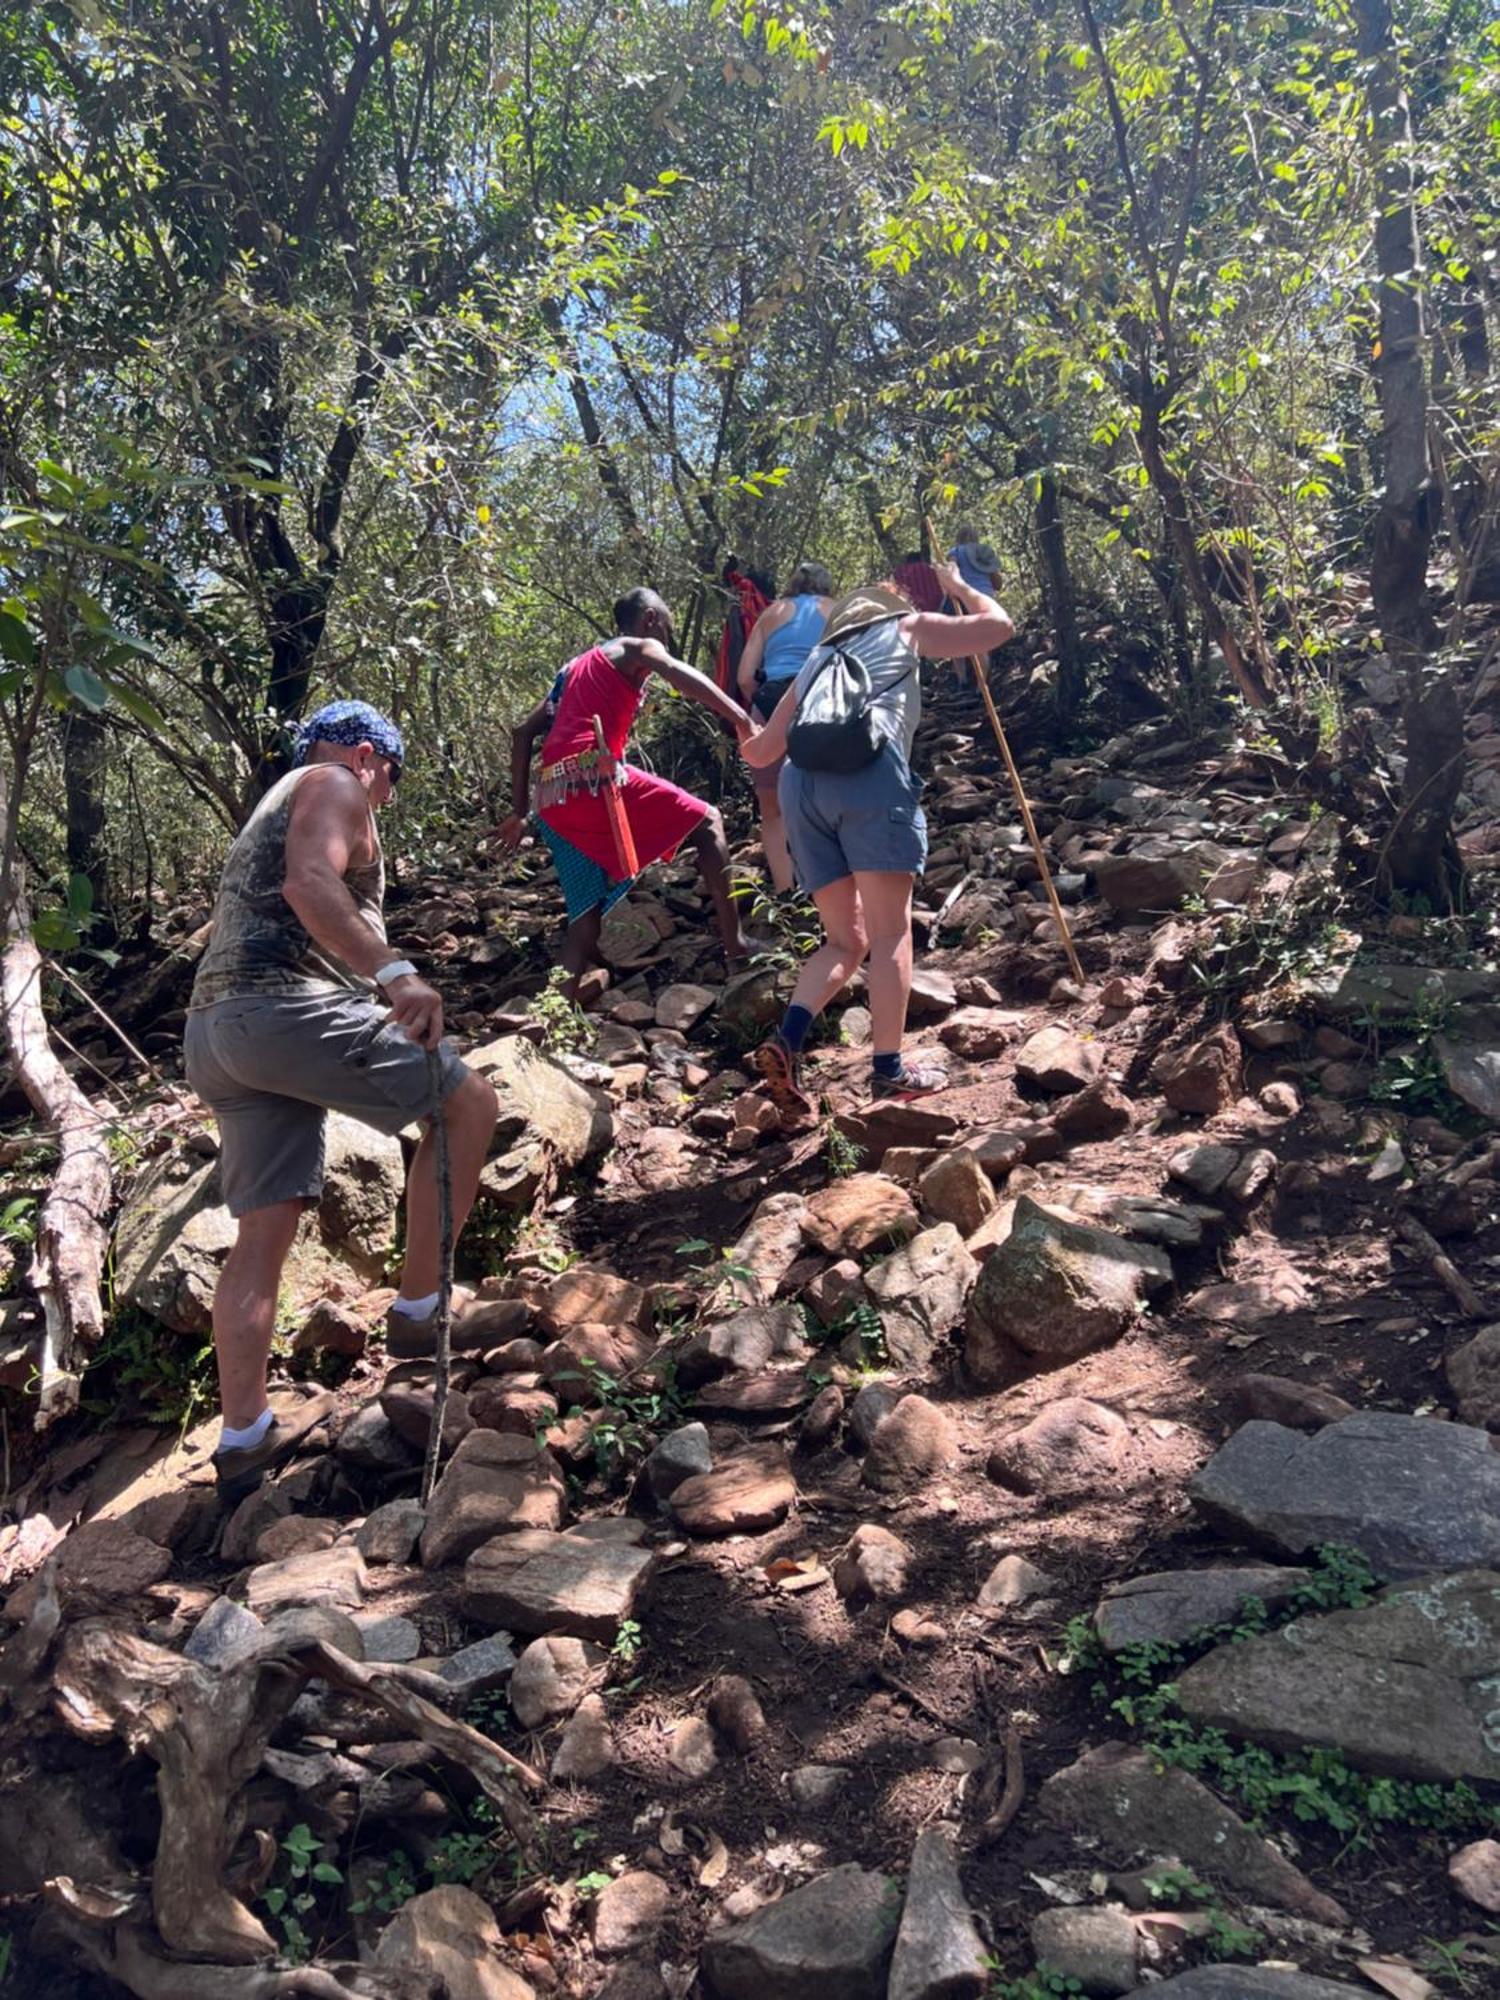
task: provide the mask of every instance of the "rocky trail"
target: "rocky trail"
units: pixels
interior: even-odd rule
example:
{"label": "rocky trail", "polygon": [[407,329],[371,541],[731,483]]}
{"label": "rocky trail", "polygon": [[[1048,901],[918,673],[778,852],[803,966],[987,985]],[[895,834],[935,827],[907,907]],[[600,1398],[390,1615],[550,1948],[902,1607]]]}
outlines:
{"label": "rocky trail", "polygon": [[[286,1395],[323,1397],[327,1414],[292,1467],[221,1518],[198,1387],[212,1276],[230,1241],[207,1128],[132,1071],[97,1025],[75,1024],[84,1055],[131,1084],[131,1183],[115,1234],[115,1329],[76,1418],[33,1440],[20,1401],[36,1334],[16,1276],[3,1310],[8,1411],[0,1675],[0,1892],[10,1985],[34,2000],[352,1994],[434,2000],[945,2000],[1158,1991],[1187,2000],[1500,1993],[1500,975],[1473,970],[1478,924],[1411,915],[1357,927],[1332,897],[1333,826],[1275,791],[1265,756],[1141,726],[1092,755],[1032,766],[1033,795],[1090,984],[1073,987],[979,715],[955,693],[935,701],[919,750],[935,839],[918,932],[915,1035],[948,1057],[953,1088],[917,1105],[866,1104],[868,1018],[853,992],[811,1065],[826,1115],[790,1134],[737,1062],[780,1011],[801,920],[771,912],[786,951],[725,982],[689,872],[669,868],[613,916],[585,1021],[537,989],[553,891],[540,877],[405,880],[392,937],[437,970],[457,1029],[506,1108],[459,1274],[468,1287],[438,1487],[425,1511],[415,1496],[434,1404],[429,1364],[386,1361],[377,1338],[401,1181],[400,1146],[336,1124],[328,1201],[296,1252],[286,1302]],[[181,912],[175,974],[141,974],[119,1011],[168,1069],[201,912]],[[1496,839],[1483,754],[1463,843],[1481,885]],[[12,1186],[32,1186],[44,1156],[20,1129],[2,1143]]]}

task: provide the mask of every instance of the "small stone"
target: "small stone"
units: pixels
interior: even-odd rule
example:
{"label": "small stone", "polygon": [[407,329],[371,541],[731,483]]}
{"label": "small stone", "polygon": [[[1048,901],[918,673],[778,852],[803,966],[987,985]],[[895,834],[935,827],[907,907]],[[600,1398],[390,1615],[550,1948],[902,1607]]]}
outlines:
{"label": "small stone", "polygon": [[708,1720],[736,1752],[746,1755],[766,1733],[766,1719],[761,1705],[749,1681],[739,1675],[725,1675],[719,1680],[711,1694],[708,1706]]}
{"label": "small stone", "polygon": [[223,1669],[234,1665],[258,1650],[265,1628],[262,1621],[253,1613],[226,1597],[218,1597],[204,1612],[183,1649],[185,1656],[201,1665]]}
{"label": "small stone", "polygon": [[1207,1201],[1218,1193],[1238,1164],[1240,1155],[1235,1148],[1217,1145],[1195,1145],[1184,1149],[1173,1155],[1168,1165],[1168,1173]]}
{"label": "small stone", "polygon": [[505,1633],[494,1633],[461,1649],[443,1661],[438,1668],[438,1677],[454,1690],[455,1704],[460,1707],[477,1696],[494,1691],[507,1681],[516,1664],[516,1656],[510,1640]]}
{"label": "small stone", "polygon": [[864,1461],[863,1483],[884,1492],[911,1492],[925,1485],[955,1462],[958,1455],[958,1439],[951,1422],[941,1408],[920,1395],[905,1395],[877,1426]]}
{"label": "small stone", "polygon": [[928,1368],[940,1342],[961,1325],[966,1302],[980,1269],[952,1220],[923,1230],[864,1274],[864,1290],[880,1316],[887,1351],[895,1367],[914,1372]]}
{"label": "small stone", "polygon": [[1104,1066],[1104,1050],[1099,1044],[1085,1041],[1059,1024],[1042,1028],[1024,1043],[1017,1055],[1016,1074],[1020,1082],[1049,1094],[1064,1095],[1081,1091],[1100,1075]]}
{"label": "small stone", "polygon": [[1487,1838],[1475,1841],[1453,1854],[1448,1863],[1448,1875],[1455,1888],[1469,1901],[1487,1912],[1500,1914],[1500,1840]]}
{"label": "small stone", "polygon": [[1369,1072],[1359,1065],[1342,1062],[1330,1062],[1323,1065],[1318,1078],[1320,1086],[1327,1095],[1340,1100],[1353,1098],[1364,1094],[1370,1081]]}
{"label": "small stone", "polygon": [[965,1898],[951,1841],[940,1829],[928,1828],[917,1835],[908,1875],[905,1899],[887,1989],[887,2000],[974,2000],[990,1990],[990,1960]]}
{"label": "small stone", "polygon": [[254,1559],[259,1562],[273,1562],[289,1556],[315,1553],[332,1547],[337,1537],[337,1524],[331,1520],[293,1514],[271,1522],[256,1537],[253,1552]]}
{"label": "small stone", "polygon": [[681,1426],[664,1436],[644,1461],[643,1475],[654,1499],[661,1504],[688,1478],[711,1470],[715,1461],[707,1427],[699,1421]]}
{"label": "small stone", "polygon": [[1087,1993],[1105,1996],[1128,1994],[1137,1990],[1140,1934],[1130,1916],[1118,1910],[1086,1908],[1059,1908],[1042,1911],[1031,1923],[1031,1939],[1038,1961],[1063,1977],[1077,1980]]}
{"label": "small stone", "polygon": [[898,1536],[877,1524],[864,1523],[857,1528],[832,1568],[835,1589],[843,1599],[858,1600],[870,1598],[889,1601],[900,1597],[906,1590],[912,1551]]}
{"label": "small stone", "polygon": [[589,1693],[565,1726],[551,1764],[551,1777],[556,1782],[588,1783],[612,1767],[616,1760],[613,1737],[603,1696]]}
{"label": "small stone", "polygon": [[1459,1415],[1464,1423],[1500,1433],[1500,1322],[1482,1329],[1470,1340],[1449,1355],[1445,1364],[1447,1377],[1457,1402]]}
{"label": "small stone", "polygon": [[[132,1604],[171,1571],[171,1552],[118,1521],[98,1519],[75,1528],[63,1541],[56,1557],[56,1582],[59,1598],[65,1608],[82,1612],[120,1604]],[[34,1576],[17,1586],[6,1601],[6,1615],[18,1624],[27,1621],[40,1589],[39,1576]]]}
{"label": "small stone", "polygon": [[790,1771],[787,1781],[788,1790],[795,1804],[804,1811],[817,1811],[827,1807],[846,1784],[850,1774],[845,1766],[819,1764],[807,1764]]}
{"label": "small stone", "polygon": [[1354,1406],[1327,1389],[1271,1374],[1249,1373],[1236,1379],[1229,1388],[1229,1409],[1237,1424],[1259,1419],[1310,1433],[1355,1414]]}
{"label": "small stone", "polygon": [[1015,1607],[1033,1599],[1055,1594],[1059,1587],[1057,1580],[1044,1570],[1014,1551],[1002,1558],[994,1567],[979,1590],[977,1602],[981,1608],[990,1609]]}
{"label": "small stone", "polygon": [[1019,1039],[1024,1030],[1024,1015],[998,1009],[981,1007],[963,1007],[940,1030],[940,1038],[946,1047],[965,1060],[986,1061],[996,1058]]}
{"label": "small stone", "polygon": [[365,1352],[368,1334],[366,1325],[345,1308],[331,1300],[322,1300],[315,1305],[293,1342],[293,1352],[300,1355],[320,1350],[351,1359],[359,1359]]}
{"label": "small stone", "polygon": [[808,1201],[803,1227],[808,1240],[830,1257],[856,1257],[888,1240],[901,1240],[917,1233],[918,1217],[908,1190],[876,1174],[856,1174],[831,1183]]}
{"label": "small stone", "polygon": [[1183,1113],[1211,1116],[1231,1105],[1239,1095],[1243,1078],[1243,1061],[1238,1037],[1228,1023],[1221,1023],[1213,1032],[1181,1050],[1165,1053],[1155,1064],[1152,1077],[1173,1109]]}
{"label": "small stone", "polygon": [[1358,1058],[1363,1052],[1363,1045],[1342,1031],[1328,1024],[1317,1027],[1313,1037],[1314,1048],[1320,1056],[1337,1061],[1346,1061]]}
{"label": "small stone", "polygon": [[951,1223],[962,1237],[972,1235],[996,1207],[996,1196],[988,1176],[972,1152],[957,1150],[939,1156],[921,1175],[917,1185],[918,1198],[924,1211],[937,1221]]}
{"label": "small stone", "polygon": [[1052,1124],[1057,1135],[1069,1144],[1100,1142],[1120,1136],[1131,1129],[1134,1116],[1130,1102],[1108,1077],[1100,1077],[1060,1105],[1053,1115]]}
{"label": "small stone", "polygon": [[1132,1646],[1156,1643],[1174,1645],[1207,1628],[1234,1623],[1248,1600],[1257,1600],[1272,1610],[1289,1602],[1313,1574],[1305,1569],[1246,1564],[1191,1571],[1153,1573],[1133,1577],[1110,1586],[1096,1611],[1094,1625],[1105,1651],[1112,1655]]}
{"label": "small stone", "polygon": [[367,1564],[400,1566],[408,1563],[425,1522],[425,1510],[415,1498],[392,1500],[374,1510],[355,1532],[355,1545]]}
{"label": "small stone", "polygon": [[394,1615],[383,1617],[361,1617],[353,1620],[362,1638],[365,1661],[372,1663],[405,1663],[417,1659],[422,1649],[421,1635],[416,1625],[405,1617]]}
{"label": "small stone", "polygon": [[612,1645],[622,1620],[632,1618],[656,1568],[656,1557],[651,1551],[582,1536],[529,1529],[497,1536],[470,1555],[463,1574],[463,1603],[469,1615],[480,1622],[537,1635],[559,1632]]}
{"label": "small stone", "polygon": [[799,1435],[800,1444],[810,1449],[820,1446],[832,1437],[844,1415],[845,1405],[844,1391],[838,1384],[828,1383],[820,1390],[806,1411]]}
{"label": "small stone", "polygon": [[1276,1175],[1279,1164],[1276,1155],[1266,1148],[1258,1148],[1246,1153],[1224,1183],[1224,1193],[1243,1207],[1249,1207],[1268,1189]]}
{"label": "small stone", "polygon": [[562,1523],[566,1491],[562,1473],[551,1453],[530,1438],[486,1430],[474,1430],[460,1442],[432,1493],[421,1538],[422,1566],[432,1569],[463,1559],[497,1533],[513,1529],[557,1529]]}
{"label": "small stone", "polygon": [[715,990],[694,984],[677,984],[663,989],[656,1001],[655,1021],[658,1026],[686,1033],[712,1008],[718,996]]}
{"label": "small stone", "polygon": [[362,1602],[365,1591],[365,1565],[356,1548],[346,1543],[318,1552],[295,1555],[251,1569],[245,1584],[247,1605],[260,1616],[280,1609],[308,1605],[324,1605],[347,1610]]}
{"label": "small stone", "polygon": [[605,1886],[595,1900],[592,1913],[592,1933],[595,1950],[604,1956],[620,1956],[645,1947],[655,1936],[665,1917],[671,1900],[668,1885],[658,1876],[646,1870],[629,1870]]}
{"label": "small stone", "polygon": [[534,2000],[531,1986],[501,1965],[498,1955],[504,1942],[490,1906],[471,1890],[451,1883],[419,1894],[401,1906],[385,1928],[373,1958],[377,1968],[396,1968],[425,1978],[430,1991],[439,1979],[451,2000]]}
{"label": "small stone", "polygon": [[404,1472],[418,1462],[418,1453],[396,1431],[382,1409],[379,1400],[375,1399],[360,1408],[339,1433],[334,1449],[335,1457],[341,1465],[358,1474],[396,1475]]}
{"label": "small stone", "polygon": [[608,1671],[609,1655],[597,1646],[580,1639],[555,1634],[536,1639],[522,1651],[510,1679],[509,1703],[524,1728],[536,1729],[574,1712],[585,1696],[601,1687]]}
{"label": "small stone", "polygon": [[1301,1109],[1301,1098],[1295,1086],[1288,1081],[1278,1080],[1266,1084],[1259,1093],[1259,1103],[1269,1114],[1282,1118],[1294,1117]]}
{"label": "small stone", "polygon": [[716,1743],[712,1727],[702,1718],[690,1717],[680,1722],[673,1731],[668,1750],[669,1760],[678,1772],[695,1781],[706,1778],[717,1765],[718,1759]]}
{"label": "small stone", "polygon": [[1106,1492],[1115,1482],[1131,1440],[1128,1424],[1112,1410],[1083,1398],[1069,1397],[1050,1404],[1040,1415],[1001,1440],[992,1450],[987,1465],[988,1476],[998,1484],[1021,1494],[1043,1493],[1049,1498]]}
{"label": "small stone", "polygon": [[1304,1031],[1298,1021],[1274,1017],[1241,1023],[1239,1030],[1242,1040],[1253,1050],[1263,1053],[1282,1048],[1295,1046],[1303,1040]]}
{"label": "small stone", "polygon": [[940,1018],[952,1012],[957,1003],[956,983],[949,974],[928,965],[917,965],[912,972],[910,1000],[910,1014],[912,1019]]}
{"label": "small stone", "polygon": [[840,1037],[845,1046],[855,1048],[869,1046],[873,1028],[872,1017],[868,1009],[858,1004],[845,1008],[840,1018]]}
{"label": "small stone", "polygon": [[844,1315],[850,1307],[864,1297],[864,1277],[861,1267],[852,1259],[841,1259],[821,1271],[805,1288],[801,1297],[825,1327],[832,1325]]}

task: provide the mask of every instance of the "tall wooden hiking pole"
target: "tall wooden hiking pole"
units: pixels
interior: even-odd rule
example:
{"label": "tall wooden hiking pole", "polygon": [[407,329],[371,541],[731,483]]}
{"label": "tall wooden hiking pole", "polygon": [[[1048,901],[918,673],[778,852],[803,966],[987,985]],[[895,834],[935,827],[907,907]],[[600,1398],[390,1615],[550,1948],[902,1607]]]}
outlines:
{"label": "tall wooden hiking pole", "polygon": [[[1019,771],[1012,754],[989,686],[987,668],[978,656],[970,656],[970,664],[1006,767],[1027,835],[1033,851],[1053,914],[1058,924],[1071,973],[1078,984],[1086,984],[1085,977],[1034,821]],[[929,518],[925,523],[930,547],[935,553],[941,547]]]}
{"label": "tall wooden hiking pole", "polygon": [[453,1239],[451,1164],[442,1089],[442,1062],[439,1048],[427,1050],[427,1069],[431,1097],[439,1230],[440,1271],[435,1344],[434,1401],[421,1485],[421,1496],[424,1507],[430,1499],[438,1471],[449,1385],[451,1340],[450,1331],[454,1244]]}
{"label": "tall wooden hiking pole", "polygon": [[600,778],[601,792],[623,878],[633,879],[640,871],[629,820],[614,779],[614,759],[609,751],[600,717],[596,714],[592,719],[597,749],[600,760]]}

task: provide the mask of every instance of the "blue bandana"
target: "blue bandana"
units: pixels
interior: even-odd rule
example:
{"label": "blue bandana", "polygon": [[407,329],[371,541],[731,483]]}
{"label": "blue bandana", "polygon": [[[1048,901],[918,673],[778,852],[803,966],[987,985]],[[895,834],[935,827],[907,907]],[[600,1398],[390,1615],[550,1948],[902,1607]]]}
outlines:
{"label": "blue bandana", "polygon": [[303,765],[315,744],[323,742],[349,747],[368,741],[376,751],[392,759],[399,772],[404,762],[404,742],[399,728],[371,705],[354,699],[327,703],[299,726],[293,758],[293,765]]}

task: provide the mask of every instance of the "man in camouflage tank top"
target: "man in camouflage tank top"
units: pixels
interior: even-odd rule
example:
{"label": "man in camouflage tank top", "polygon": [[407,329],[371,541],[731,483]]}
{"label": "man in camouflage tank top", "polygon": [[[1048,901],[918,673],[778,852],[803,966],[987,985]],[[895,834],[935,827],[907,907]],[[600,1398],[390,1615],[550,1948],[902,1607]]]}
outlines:
{"label": "man in camouflage tank top", "polygon": [[[396,725],[362,702],[337,702],[320,709],[301,729],[296,767],[263,798],[229,852],[215,905],[210,942],[195,978],[186,1034],[187,1079],[219,1123],[221,1192],[239,1230],[217,1285],[212,1316],[224,1426],[214,1464],[226,1498],[240,1497],[289,1456],[327,1407],[314,1397],[295,1410],[271,1410],[267,1372],[281,1274],[303,1213],[322,1193],[326,1111],[335,1108],[391,1135],[435,1112],[427,1051],[437,1049],[450,1150],[454,1232],[469,1212],[497,1117],[495,1091],[444,1043],[442,999],[386,941],[382,910],[385,871],[373,812],[389,800],[402,768],[403,742]],[[392,1354],[421,1354],[434,1348],[440,1265],[434,1138],[428,1124],[409,1173],[401,1291],[388,1317],[387,1346]]]}

